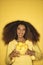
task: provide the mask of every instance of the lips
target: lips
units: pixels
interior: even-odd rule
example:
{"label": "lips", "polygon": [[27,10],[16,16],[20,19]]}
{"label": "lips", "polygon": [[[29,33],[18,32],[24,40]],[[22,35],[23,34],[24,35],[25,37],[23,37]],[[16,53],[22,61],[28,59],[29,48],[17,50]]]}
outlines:
{"label": "lips", "polygon": [[19,36],[22,36],[24,34],[19,34]]}
{"label": "lips", "polygon": [[19,35],[24,35],[21,33],[19,33]]}

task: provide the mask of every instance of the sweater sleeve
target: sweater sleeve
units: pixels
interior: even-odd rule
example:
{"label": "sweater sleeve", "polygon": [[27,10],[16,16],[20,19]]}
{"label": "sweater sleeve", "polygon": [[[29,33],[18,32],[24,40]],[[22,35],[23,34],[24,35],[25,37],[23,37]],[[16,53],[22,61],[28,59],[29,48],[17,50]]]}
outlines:
{"label": "sweater sleeve", "polygon": [[35,52],[35,60],[39,60],[43,58],[42,53],[38,45],[33,45],[33,49]]}
{"label": "sweater sleeve", "polygon": [[9,56],[11,52],[15,49],[17,42],[14,40],[12,41],[8,44],[7,50],[6,53],[7,51],[6,58],[6,64],[9,65],[13,63],[13,59],[12,61]]}
{"label": "sweater sleeve", "polygon": [[32,55],[31,58],[33,60],[39,60],[43,58],[42,52],[41,51],[38,45],[39,44],[34,44],[31,42],[27,40],[27,42],[26,42],[28,45],[28,49],[35,52],[35,55]]}

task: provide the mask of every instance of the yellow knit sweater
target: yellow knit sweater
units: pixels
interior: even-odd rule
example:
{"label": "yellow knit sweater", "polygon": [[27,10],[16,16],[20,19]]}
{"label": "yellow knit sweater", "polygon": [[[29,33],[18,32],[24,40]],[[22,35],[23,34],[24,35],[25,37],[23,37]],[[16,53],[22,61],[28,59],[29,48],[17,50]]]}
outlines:
{"label": "yellow knit sweater", "polygon": [[[7,49],[8,50],[7,53],[7,59],[6,57],[7,61],[7,64],[11,64],[12,62],[12,65],[32,65],[32,60],[35,60],[37,58],[33,55],[34,56],[26,55],[25,56],[25,51],[26,53],[27,49],[34,50],[36,53],[39,58],[40,54],[40,51],[38,47],[33,45],[31,41],[27,40],[26,39],[25,43],[21,42],[16,42],[18,41],[14,40],[10,42]],[[11,60],[10,61],[9,54],[15,49],[20,52],[20,57],[15,57]],[[37,54],[37,53],[38,53],[39,54]]]}

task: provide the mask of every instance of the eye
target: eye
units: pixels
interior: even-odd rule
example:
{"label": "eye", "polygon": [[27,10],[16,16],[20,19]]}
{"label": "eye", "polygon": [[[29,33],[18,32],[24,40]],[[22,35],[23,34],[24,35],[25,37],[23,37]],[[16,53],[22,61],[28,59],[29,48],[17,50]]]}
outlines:
{"label": "eye", "polygon": [[17,29],[20,30],[19,26]]}
{"label": "eye", "polygon": [[23,29],[24,31],[26,30],[24,29]]}

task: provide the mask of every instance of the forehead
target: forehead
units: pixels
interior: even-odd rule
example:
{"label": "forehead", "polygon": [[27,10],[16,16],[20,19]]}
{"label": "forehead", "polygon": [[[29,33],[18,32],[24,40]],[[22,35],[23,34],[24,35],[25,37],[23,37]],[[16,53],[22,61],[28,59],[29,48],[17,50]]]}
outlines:
{"label": "forehead", "polygon": [[26,28],[26,26],[22,24],[19,24],[18,27],[22,28]]}

